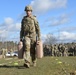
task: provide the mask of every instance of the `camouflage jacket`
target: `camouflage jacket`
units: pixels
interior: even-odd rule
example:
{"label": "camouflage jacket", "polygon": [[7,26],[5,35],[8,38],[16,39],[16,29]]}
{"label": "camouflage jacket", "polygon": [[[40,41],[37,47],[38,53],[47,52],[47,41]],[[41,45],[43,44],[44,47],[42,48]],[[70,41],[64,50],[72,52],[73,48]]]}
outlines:
{"label": "camouflage jacket", "polygon": [[24,16],[22,20],[21,25],[20,38],[24,38],[22,37],[27,36],[31,38],[37,35],[39,40],[40,40],[40,30],[39,26],[38,21],[37,21],[35,16],[31,16],[31,17]]}

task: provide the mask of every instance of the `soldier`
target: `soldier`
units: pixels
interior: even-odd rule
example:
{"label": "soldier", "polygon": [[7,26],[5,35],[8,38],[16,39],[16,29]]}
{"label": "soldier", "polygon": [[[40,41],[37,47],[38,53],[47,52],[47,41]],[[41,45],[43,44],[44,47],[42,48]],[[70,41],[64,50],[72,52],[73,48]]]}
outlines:
{"label": "soldier", "polygon": [[49,45],[49,56],[52,56],[52,52],[51,45]]}
{"label": "soldier", "polygon": [[64,56],[68,56],[68,49],[66,45],[64,47]]}
{"label": "soldier", "polygon": [[62,49],[61,51],[62,44],[59,44],[58,47],[59,52],[59,56],[62,56]]}
{"label": "soldier", "polygon": [[52,43],[51,48],[52,56],[54,56],[54,45]]}
{"label": "soldier", "polygon": [[3,48],[2,51],[2,57],[5,58],[6,56],[6,49]]}
{"label": "soldier", "polygon": [[62,56],[64,56],[65,47],[64,44],[62,44],[61,49]]}
{"label": "soldier", "polygon": [[[31,61],[31,57],[32,59],[33,66],[36,66],[36,50],[35,52],[36,47],[36,36],[38,36],[38,40],[40,40],[40,30],[38,22],[36,19],[36,16],[33,16],[32,13],[32,7],[30,6],[26,6],[25,8],[26,14],[27,15],[23,17],[21,24],[20,38],[20,39],[24,38],[23,42],[24,52],[24,59],[25,61],[24,66],[28,68],[30,67]],[[37,42],[38,44],[39,42],[40,41]]]}
{"label": "soldier", "polygon": [[47,56],[47,45],[45,45],[44,48],[44,56]]}
{"label": "soldier", "polygon": [[60,54],[58,48],[58,43],[56,46],[56,54],[59,58]]}
{"label": "soldier", "polygon": [[54,45],[54,56],[58,56],[58,49],[57,45]]}
{"label": "soldier", "polygon": [[49,45],[46,45],[46,51],[47,57],[49,55],[50,57],[50,49]]}
{"label": "soldier", "polygon": [[75,43],[74,50],[74,56],[76,56],[76,45]]}

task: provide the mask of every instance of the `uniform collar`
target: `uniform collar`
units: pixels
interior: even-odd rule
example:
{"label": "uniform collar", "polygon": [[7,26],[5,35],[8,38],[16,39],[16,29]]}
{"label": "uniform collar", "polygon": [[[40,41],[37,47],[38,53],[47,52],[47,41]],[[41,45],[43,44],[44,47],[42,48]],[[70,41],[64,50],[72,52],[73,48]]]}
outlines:
{"label": "uniform collar", "polygon": [[[28,18],[32,18],[34,16],[32,15]],[[26,17],[28,17],[27,15]]]}

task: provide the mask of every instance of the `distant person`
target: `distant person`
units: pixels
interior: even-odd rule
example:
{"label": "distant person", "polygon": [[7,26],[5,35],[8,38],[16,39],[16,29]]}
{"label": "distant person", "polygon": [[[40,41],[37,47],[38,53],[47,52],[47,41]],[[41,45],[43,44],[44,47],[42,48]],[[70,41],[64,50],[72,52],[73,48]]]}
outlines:
{"label": "distant person", "polygon": [[32,13],[32,7],[30,6],[26,6],[25,8],[26,14],[27,15],[23,17],[21,24],[20,38],[22,40],[24,37],[23,43],[24,41],[23,45],[24,49],[24,62],[25,60],[24,66],[28,68],[30,67],[31,63],[31,57],[32,59],[33,66],[36,66],[36,49],[35,51],[36,47],[36,37],[37,35],[39,41],[40,39],[40,30],[38,22],[36,19],[36,16],[33,16]]}

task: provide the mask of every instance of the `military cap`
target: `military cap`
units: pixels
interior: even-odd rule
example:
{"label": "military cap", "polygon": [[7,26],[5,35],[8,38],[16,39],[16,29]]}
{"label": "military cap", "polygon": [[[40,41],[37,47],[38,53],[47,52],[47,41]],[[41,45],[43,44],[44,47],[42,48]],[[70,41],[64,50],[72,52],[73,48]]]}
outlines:
{"label": "military cap", "polygon": [[25,7],[25,11],[29,11],[28,10],[32,11],[32,7],[29,5]]}

